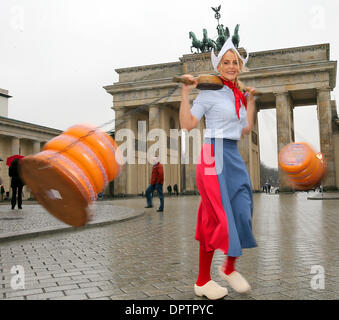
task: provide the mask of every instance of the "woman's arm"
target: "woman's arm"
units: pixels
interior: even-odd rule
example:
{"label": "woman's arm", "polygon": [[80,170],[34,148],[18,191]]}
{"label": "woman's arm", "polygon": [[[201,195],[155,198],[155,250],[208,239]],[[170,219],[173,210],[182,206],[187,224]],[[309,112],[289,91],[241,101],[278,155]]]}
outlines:
{"label": "woman's arm", "polygon": [[195,83],[191,85],[182,84],[181,93],[181,101],[179,115],[179,119],[181,128],[189,131],[194,128],[198,124],[199,120],[193,116],[190,110],[190,102],[189,98],[190,90],[196,87],[197,85],[197,81],[193,76],[189,75],[184,76],[191,80]]}
{"label": "woman's arm", "polygon": [[248,135],[251,131],[253,129],[254,123],[254,119],[256,108],[254,92],[256,91],[255,88],[248,88],[249,92],[249,96],[247,98],[247,121],[248,123],[247,127],[243,128],[242,133]]}

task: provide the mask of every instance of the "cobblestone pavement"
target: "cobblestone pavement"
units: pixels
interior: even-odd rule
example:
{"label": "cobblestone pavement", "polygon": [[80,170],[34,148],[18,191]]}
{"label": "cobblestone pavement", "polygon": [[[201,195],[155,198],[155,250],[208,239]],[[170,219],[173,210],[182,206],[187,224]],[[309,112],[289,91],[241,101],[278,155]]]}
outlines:
{"label": "cobblestone pavement", "polygon": [[[180,299],[201,300],[193,293],[193,287],[198,271],[198,243],[194,239],[196,216],[199,200],[198,196],[165,198],[165,213],[159,213],[152,209],[147,209],[145,214],[132,219],[103,226],[76,230],[72,232],[41,235],[38,237],[4,241],[0,243],[0,299],[112,299],[116,300],[133,299]],[[252,289],[249,293],[241,295],[236,293],[230,288],[225,300],[278,299],[282,300],[303,299],[339,299],[339,249],[338,244],[339,200],[323,201],[307,200],[307,193],[275,195],[254,194],[255,205],[253,227],[258,247],[246,250],[237,263],[237,268],[250,282]],[[13,290],[10,285],[16,275],[11,273],[11,268],[15,265],[23,266],[25,274],[25,289]],[[144,207],[145,199],[113,200],[115,206],[139,209]],[[216,252],[212,266],[212,278],[219,283],[225,285],[217,273],[217,267],[224,261],[224,255],[220,252]],[[324,283],[319,277],[324,269]]]}
{"label": "cobblestone pavement", "polygon": [[[5,202],[0,205],[0,241],[10,238],[11,239],[16,237],[20,238],[24,235],[29,235],[45,233],[50,233],[54,231],[59,231],[72,230],[73,228],[57,219],[42,207],[35,202],[27,201],[23,204],[23,209],[21,210],[17,209],[13,210],[10,209],[10,204]],[[125,206],[117,206],[111,201],[101,201],[97,202],[94,202],[91,206],[92,219],[85,227],[101,225],[131,218],[143,214],[145,210],[137,210],[129,208]]]}

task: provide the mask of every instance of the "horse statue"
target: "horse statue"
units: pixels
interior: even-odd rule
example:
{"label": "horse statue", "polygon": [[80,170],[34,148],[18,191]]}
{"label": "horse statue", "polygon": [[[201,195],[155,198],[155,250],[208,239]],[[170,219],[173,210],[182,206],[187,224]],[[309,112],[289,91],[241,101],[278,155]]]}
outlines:
{"label": "horse statue", "polygon": [[207,51],[207,52],[211,50],[213,47],[214,51],[216,49],[216,45],[215,41],[209,38],[208,37],[207,33],[207,29],[203,29],[203,38],[202,42],[204,47],[203,52]]}
{"label": "horse statue", "polygon": [[226,42],[227,40],[230,36],[230,32],[228,27],[225,28]]}
{"label": "horse statue", "polygon": [[191,53],[193,53],[192,48],[196,48],[198,53],[200,49],[200,52],[204,52],[204,46],[203,42],[197,39],[195,35],[191,30],[189,33],[189,38],[192,39]]}
{"label": "horse statue", "polygon": [[232,41],[235,47],[238,48],[239,46],[240,41],[239,30],[240,25],[238,23],[235,28],[234,33],[232,37]]}
{"label": "horse statue", "polygon": [[216,47],[217,51],[220,51],[222,47],[227,40],[230,36],[230,33],[228,28],[227,26],[225,30],[224,28],[225,27],[221,24],[217,26],[218,36],[218,37],[216,41]]}

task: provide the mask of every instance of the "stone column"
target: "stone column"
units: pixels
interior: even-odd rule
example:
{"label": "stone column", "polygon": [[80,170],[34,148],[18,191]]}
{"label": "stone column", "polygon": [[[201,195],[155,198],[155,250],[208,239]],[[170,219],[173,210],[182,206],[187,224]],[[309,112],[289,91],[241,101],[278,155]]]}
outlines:
{"label": "stone column", "polygon": [[252,130],[249,135],[243,135],[240,140],[238,144],[238,148],[242,158],[246,165],[251,181],[253,190],[260,190],[260,163],[258,139],[259,135],[258,134],[258,119],[257,115],[258,111],[257,108],[254,115],[254,125]]}
{"label": "stone column", "polygon": [[40,141],[33,141],[33,154],[36,154],[40,152],[41,150],[41,145]]}
{"label": "stone column", "polygon": [[254,117],[254,126],[251,132],[250,136],[250,140],[249,142],[251,147],[250,148],[250,178],[251,176],[253,190],[258,191],[260,191],[261,188],[260,183],[260,155],[259,136],[258,115],[258,110],[257,108]]}
{"label": "stone column", "polygon": [[20,139],[16,137],[13,137],[11,143],[11,155],[17,155],[15,154],[19,155],[20,153]]}
{"label": "stone column", "polygon": [[[205,122],[203,118],[194,129],[187,133],[188,138],[186,138],[185,152],[186,152],[185,156],[186,162],[184,170],[185,180],[185,194],[198,194],[198,190],[196,182],[196,165],[198,161],[203,143],[204,124]],[[186,156],[188,152],[188,157]]]}
{"label": "stone column", "polygon": [[190,138],[185,141],[188,141],[188,149],[186,145],[186,147],[188,151],[189,155],[187,164],[185,164],[185,168],[186,188],[185,193],[188,194],[195,194],[196,188],[197,190],[196,183],[196,176],[195,171],[196,173],[196,167],[194,163],[194,153],[193,149],[194,139]]}
{"label": "stone column", "polygon": [[[277,150],[279,154],[283,147],[292,142],[294,142],[293,114],[292,101],[288,92],[275,93],[276,97],[276,110],[277,132]],[[279,167],[278,171],[279,177],[279,192],[287,192],[293,190],[285,184],[285,175]]]}
{"label": "stone column", "polygon": [[337,105],[335,100],[331,100],[332,116],[332,128],[333,136],[334,156],[335,161],[336,181],[336,186],[338,190],[339,188],[339,123],[337,111]]}
{"label": "stone column", "polygon": [[249,173],[250,175],[250,144],[251,134],[249,135],[243,135],[240,140],[238,144],[238,148],[242,158],[243,159]]}
{"label": "stone column", "polygon": [[332,114],[331,105],[330,88],[321,88],[317,90],[317,99],[319,128],[320,142],[320,148],[326,160],[327,166],[327,173],[322,182],[324,190],[336,190],[336,177],[334,157],[334,143],[332,127]]}
{"label": "stone column", "polygon": [[[160,120],[160,105],[150,105],[149,108],[148,127],[148,131],[150,131],[153,129],[159,129],[161,125]],[[148,161],[148,153],[149,147],[155,142],[151,141],[147,141],[146,154],[146,181],[150,181],[151,179],[152,169],[152,165],[153,164]]]}
{"label": "stone column", "polygon": [[167,144],[167,135],[164,129],[165,127],[166,129],[165,120],[165,111],[164,109],[165,105],[153,105],[149,107],[149,120],[148,118],[149,131],[156,129],[160,130],[162,130],[156,133],[162,135],[158,137],[161,140],[149,141],[149,145],[153,145],[151,144],[158,142],[160,147],[161,147],[158,153],[159,159],[162,162],[167,162],[167,151],[165,147],[165,144]]}
{"label": "stone column", "polygon": [[160,106],[158,105],[153,105],[149,107],[149,130],[160,128]]}
{"label": "stone column", "polygon": [[[115,179],[113,183],[114,183],[114,195],[117,196],[122,196],[126,195],[127,174],[126,169],[127,164],[124,164],[124,167],[118,178]],[[125,127],[125,122],[123,122],[125,112],[123,108],[118,108],[120,109],[115,109],[115,136],[117,136],[117,132],[121,129]],[[118,145],[119,145],[124,142],[120,141],[116,141]]]}

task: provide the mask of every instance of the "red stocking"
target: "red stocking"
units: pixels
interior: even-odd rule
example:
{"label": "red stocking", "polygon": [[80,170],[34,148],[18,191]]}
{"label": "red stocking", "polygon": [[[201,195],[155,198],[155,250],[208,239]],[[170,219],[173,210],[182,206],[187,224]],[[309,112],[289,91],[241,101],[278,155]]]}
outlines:
{"label": "red stocking", "polygon": [[235,272],[235,262],[237,257],[232,257],[228,256],[226,260],[225,258],[224,271],[226,275],[228,275],[232,273],[234,270]]}
{"label": "red stocking", "polygon": [[204,249],[202,245],[200,245],[199,254],[199,270],[198,279],[196,283],[197,286],[202,286],[206,284],[207,282],[211,280],[210,274],[210,270],[213,257],[214,253],[214,251],[206,252]]}

